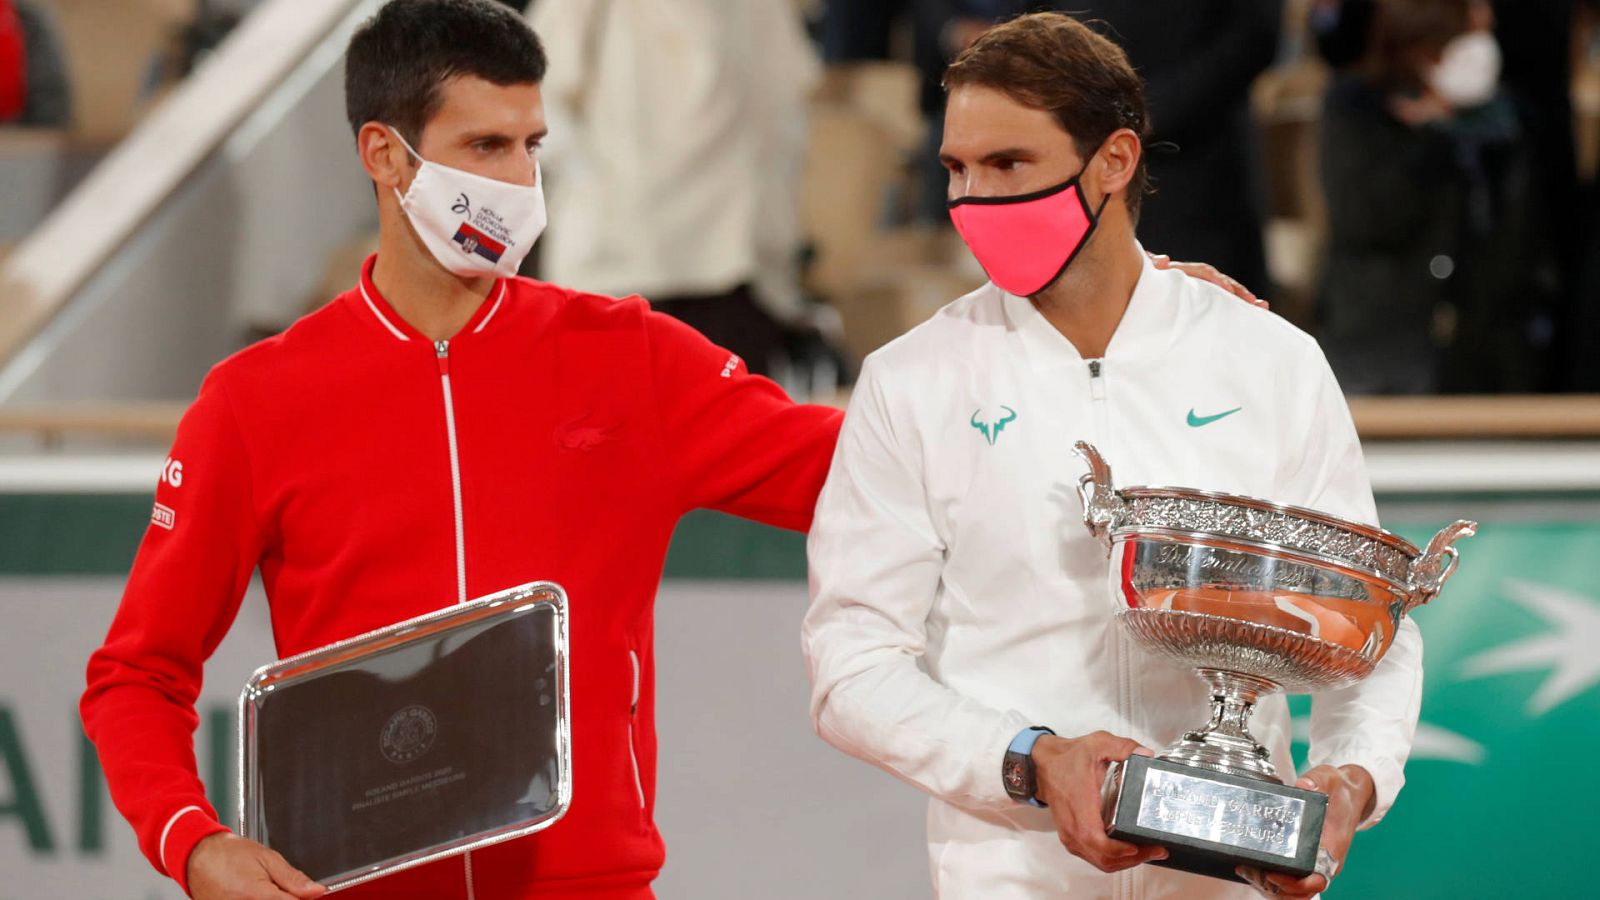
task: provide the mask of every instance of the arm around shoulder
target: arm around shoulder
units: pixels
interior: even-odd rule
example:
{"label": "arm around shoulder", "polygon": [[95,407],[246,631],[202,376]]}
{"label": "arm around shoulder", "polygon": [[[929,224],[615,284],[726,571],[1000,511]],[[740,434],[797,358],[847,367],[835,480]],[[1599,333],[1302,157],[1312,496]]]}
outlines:
{"label": "arm around shoulder", "polygon": [[785,528],[807,530],[837,441],[841,415],[837,408],[795,403],[772,380],[750,374],[742,360],[676,319],[647,310],[645,317],[663,455],[684,509],[711,508]]}

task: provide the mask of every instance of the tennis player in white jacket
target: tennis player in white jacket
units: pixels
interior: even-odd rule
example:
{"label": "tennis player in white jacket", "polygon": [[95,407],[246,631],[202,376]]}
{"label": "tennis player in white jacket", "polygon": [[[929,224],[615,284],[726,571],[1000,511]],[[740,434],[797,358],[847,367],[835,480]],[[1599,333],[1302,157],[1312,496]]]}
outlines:
{"label": "tennis player in white jacket", "polygon": [[[1144,180],[1141,139],[1148,129],[1141,84],[1118,47],[1064,15],[1036,13],[992,29],[951,65],[944,149],[954,221],[992,281],[868,358],[856,389],[809,540],[812,604],[803,627],[815,727],[824,740],[929,792],[930,864],[941,898],[1202,898],[1250,895],[1247,886],[1142,864],[1166,852],[1112,840],[1100,818],[1099,791],[1109,763],[1170,743],[1206,717],[1208,691],[1190,669],[1141,652],[1116,628],[1104,585],[1106,556],[1082,525],[1074,440],[1089,439],[1113,461],[1121,483],[1181,485],[1261,497],[1375,524],[1375,509],[1356,434],[1342,395],[1315,341],[1272,314],[1237,301],[1215,286],[1152,266],[1134,238]],[[1355,829],[1375,824],[1397,797],[1415,727],[1421,688],[1421,639],[1408,618],[1375,673],[1355,686],[1313,697],[1309,769],[1297,783],[1329,794],[1322,871],[1303,878],[1243,872],[1258,891],[1307,898],[1322,890],[1344,861]],[[1280,694],[1263,701],[1251,724],[1281,772],[1292,772],[1288,707]],[[1013,797],[1001,779],[1008,749],[1028,762],[1028,777]]]}

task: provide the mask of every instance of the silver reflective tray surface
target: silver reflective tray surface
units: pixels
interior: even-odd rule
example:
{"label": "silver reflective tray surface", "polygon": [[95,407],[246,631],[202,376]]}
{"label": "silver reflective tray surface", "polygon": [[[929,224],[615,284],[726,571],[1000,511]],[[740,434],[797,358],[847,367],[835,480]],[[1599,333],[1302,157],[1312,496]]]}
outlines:
{"label": "silver reflective tray surface", "polygon": [[331,889],[347,887],[411,867],[539,831],[561,818],[571,802],[570,740],[566,597],[560,585],[539,581],[415,618],[263,667],[247,683],[240,698],[240,833],[281,853],[291,863]]}

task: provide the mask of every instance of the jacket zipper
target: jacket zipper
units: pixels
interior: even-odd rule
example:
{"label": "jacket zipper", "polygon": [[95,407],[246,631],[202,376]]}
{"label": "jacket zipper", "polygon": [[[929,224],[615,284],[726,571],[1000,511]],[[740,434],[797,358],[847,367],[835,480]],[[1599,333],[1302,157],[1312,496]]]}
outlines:
{"label": "jacket zipper", "polygon": [[628,747],[640,808],[644,809],[646,804],[637,752],[635,746],[635,724],[640,691],[640,661],[636,651],[630,648],[629,655],[632,672],[632,688],[629,713],[629,734]]}
{"label": "jacket zipper", "polygon": [[463,508],[457,433],[449,368],[449,340],[435,341],[436,354],[441,381],[447,430],[452,489],[457,583],[457,602],[463,603],[467,601]]}
{"label": "jacket zipper", "polygon": [[[457,584],[457,603],[464,603],[467,599],[465,563],[464,521],[457,435],[449,362],[449,340],[439,340],[434,343],[444,405],[451,475]],[[476,900],[471,851],[463,856],[465,894],[466,900]]]}
{"label": "jacket zipper", "polygon": [[[1106,442],[1109,432],[1109,415],[1103,359],[1088,359],[1090,395],[1097,441]],[[1128,648],[1119,629],[1113,638],[1117,662],[1118,682],[1118,716],[1131,725],[1131,718],[1128,712],[1132,707]],[[1113,876],[1113,896],[1131,898],[1138,894],[1132,873],[1123,872]]]}
{"label": "jacket zipper", "polygon": [[1109,429],[1106,380],[1104,374],[1104,360],[1096,358],[1088,360],[1089,384],[1094,432],[1093,439],[1104,450],[1104,445],[1109,439]]}

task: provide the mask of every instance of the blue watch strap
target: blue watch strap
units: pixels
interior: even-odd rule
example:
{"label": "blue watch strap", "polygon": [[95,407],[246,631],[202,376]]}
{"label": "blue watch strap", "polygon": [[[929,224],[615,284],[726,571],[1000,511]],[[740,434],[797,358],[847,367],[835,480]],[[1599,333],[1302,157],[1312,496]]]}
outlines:
{"label": "blue watch strap", "polygon": [[[1013,739],[1006,752],[1018,754],[1025,758],[1030,757],[1032,748],[1041,736],[1057,734],[1051,729],[1043,726],[1033,726],[1020,731]],[[1043,808],[1048,806],[1033,796],[1028,796],[1025,801],[1033,806]]]}

